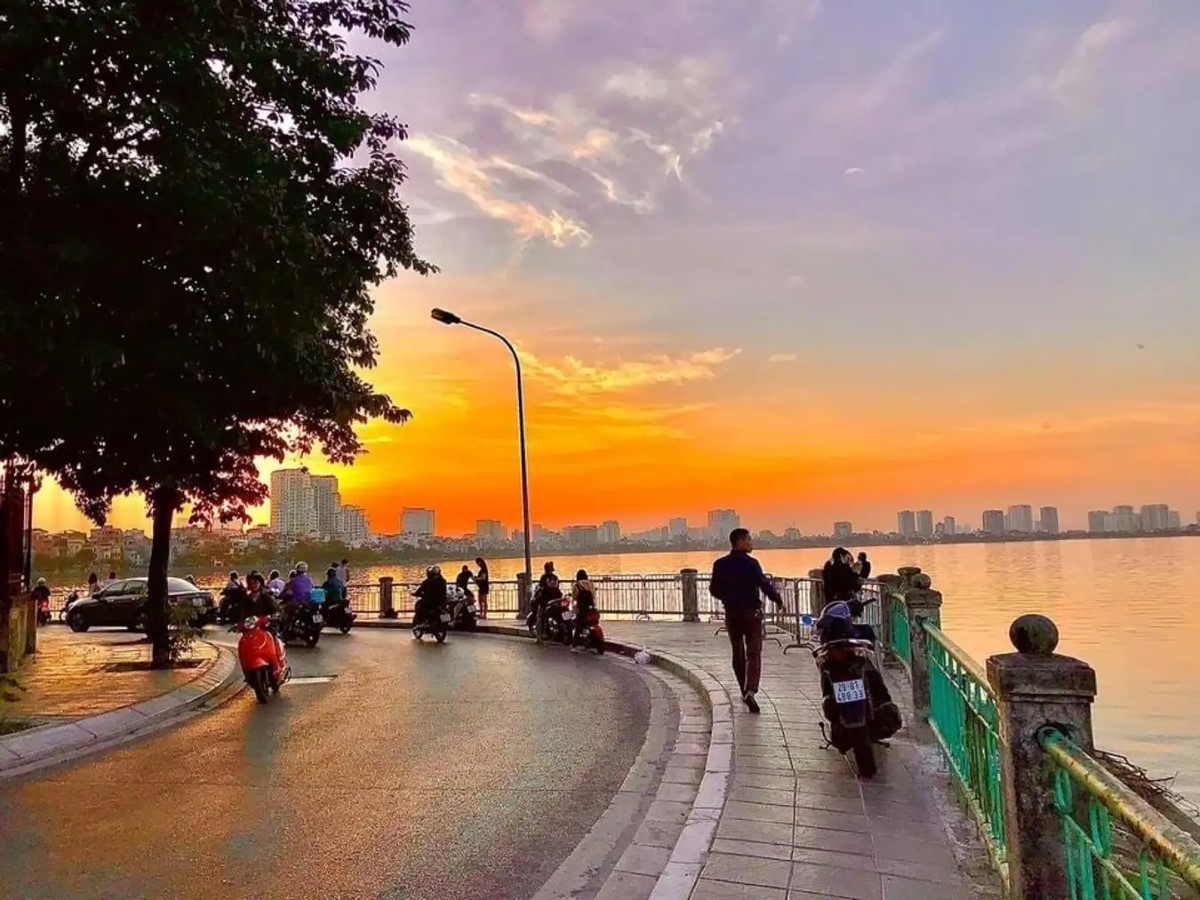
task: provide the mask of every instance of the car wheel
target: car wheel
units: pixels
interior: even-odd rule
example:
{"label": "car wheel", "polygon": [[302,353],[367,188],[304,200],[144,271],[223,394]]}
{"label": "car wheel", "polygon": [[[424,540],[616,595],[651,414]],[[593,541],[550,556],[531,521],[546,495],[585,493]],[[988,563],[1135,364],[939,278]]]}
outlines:
{"label": "car wheel", "polygon": [[86,632],[90,626],[79,611],[74,611],[67,616],[67,622],[72,631],[77,632]]}
{"label": "car wheel", "polygon": [[130,628],[130,630],[148,633],[148,618],[144,610],[142,610],[137,613],[134,624]]}

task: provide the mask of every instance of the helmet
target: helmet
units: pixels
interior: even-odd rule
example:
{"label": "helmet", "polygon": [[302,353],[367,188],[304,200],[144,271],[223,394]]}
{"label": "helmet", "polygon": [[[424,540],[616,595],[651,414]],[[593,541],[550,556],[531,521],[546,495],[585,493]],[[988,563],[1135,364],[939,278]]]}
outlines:
{"label": "helmet", "polygon": [[46,579],[43,577],[38,577],[36,584],[39,586],[46,586]]}
{"label": "helmet", "polygon": [[432,577],[441,574],[440,566],[434,565],[427,568],[427,576]]}
{"label": "helmet", "polygon": [[261,588],[264,583],[263,576],[258,571],[253,571],[247,575],[247,585],[256,584]]}
{"label": "helmet", "polygon": [[306,574],[308,570],[307,562],[299,562],[296,566],[296,572],[299,574]]}

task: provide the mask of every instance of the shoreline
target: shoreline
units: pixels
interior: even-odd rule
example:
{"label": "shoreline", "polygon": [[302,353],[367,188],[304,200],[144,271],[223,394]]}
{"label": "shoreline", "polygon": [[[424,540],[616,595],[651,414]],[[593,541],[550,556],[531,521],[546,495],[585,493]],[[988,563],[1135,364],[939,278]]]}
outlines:
{"label": "shoreline", "polygon": [[[881,547],[918,547],[966,544],[1000,544],[1091,540],[1116,540],[1200,537],[1200,526],[1190,526],[1182,530],[1141,533],[1108,533],[1068,532],[1055,535],[1046,534],[966,535],[937,539],[906,539],[880,534],[856,534],[843,539],[825,536],[795,541],[756,541],[756,551],[822,549],[844,545],[858,548]],[[355,553],[344,548],[332,549],[325,555],[348,558],[351,568],[441,562],[450,559],[484,557],[490,561],[523,560],[522,548],[485,548],[460,546],[423,550],[406,553]],[[725,551],[727,547],[710,543],[680,543],[676,544],[633,544],[590,547],[533,547],[533,556],[603,556]],[[291,557],[293,549],[277,555],[257,554],[230,558],[215,565],[213,560],[206,561],[172,562],[172,570],[250,569],[257,568],[265,570],[279,565],[278,559]],[[72,566],[48,567],[35,556],[32,568],[35,575],[85,578],[88,572],[116,568],[121,577],[130,577],[129,572],[142,569],[123,565],[118,561],[99,561],[82,568]],[[311,560],[323,558],[319,547],[306,546],[302,552]]]}

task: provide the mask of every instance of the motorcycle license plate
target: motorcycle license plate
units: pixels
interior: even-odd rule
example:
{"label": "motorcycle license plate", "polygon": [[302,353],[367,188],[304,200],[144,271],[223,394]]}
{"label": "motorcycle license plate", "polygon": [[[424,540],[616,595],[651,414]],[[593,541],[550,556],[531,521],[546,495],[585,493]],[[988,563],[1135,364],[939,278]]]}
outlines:
{"label": "motorcycle license plate", "polygon": [[849,681],[833,683],[835,701],[840,704],[862,701],[866,699],[865,685],[863,679],[855,679]]}
{"label": "motorcycle license plate", "polygon": [[569,610],[565,610],[562,615],[564,621],[570,621],[574,620],[575,616],[574,612]]}
{"label": "motorcycle license plate", "polygon": [[451,620],[451,615],[448,613],[442,613],[440,616],[441,621],[444,623],[449,623]]}
{"label": "motorcycle license plate", "polygon": [[477,608],[474,604],[470,604],[466,607],[468,612],[473,615],[477,613]]}
{"label": "motorcycle license plate", "polygon": [[318,614],[314,614],[313,619],[313,624],[322,624],[324,620],[323,619],[322,615]]}

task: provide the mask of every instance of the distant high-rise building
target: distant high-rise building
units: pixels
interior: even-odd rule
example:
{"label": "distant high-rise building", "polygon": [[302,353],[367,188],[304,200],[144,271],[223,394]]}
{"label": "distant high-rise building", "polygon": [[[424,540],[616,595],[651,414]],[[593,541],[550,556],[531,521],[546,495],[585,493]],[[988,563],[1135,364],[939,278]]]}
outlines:
{"label": "distant high-rise building", "polygon": [[686,517],[674,517],[669,520],[668,525],[669,537],[673,540],[687,537],[689,528]]}
{"label": "distant high-rise building", "polygon": [[783,537],[785,541],[794,542],[801,540],[803,536],[800,530],[795,527],[788,527],[784,532]]}
{"label": "distant high-rise building", "polygon": [[1006,530],[1006,520],[1005,513],[1001,510],[987,510],[983,512],[982,521],[982,530],[986,533],[992,535],[1002,535]]}
{"label": "distant high-rise building", "polygon": [[340,541],[350,546],[360,546],[366,542],[369,532],[366,514],[361,507],[351,505],[339,506],[337,514],[338,523],[336,528],[335,537]]}
{"label": "distant high-rise building", "polygon": [[541,542],[545,540],[548,534],[548,530],[541,524],[534,523],[531,527],[531,540],[535,543]]}
{"label": "distant high-rise building", "polygon": [[954,516],[945,516],[942,523],[943,527],[943,534],[946,536],[954,536],[957,532],[957,524]]}
{"label": "distant high-rise building", "polygon": [[1088,512],[1088,529],[1089,533],[1104,533],[1106,530],[1106,520],[1109,514],[1104,510],[1094,510]]}
{"label": "distant high-rise building", "polygon": [[480,541],[487,543],[502,543],[505,541],[507,534],[505,527],[501,521],[489,519],[476,520],[475,534]]}
{"label": "distant high-rise building", "polygon": [[572,525],[563,529],[564,537],[568,546],[574,548],[585,548],[596,547],[599,543],[599,528],[595,525]]}
{"label": "distant high-rise building", "polygon": [[609,546],[618,544],[621,539],[621,530],[619,522],[615,520],[607,520],[601,524],[598,530],[598,541],[601,545],[605,545]]}
{"label": "distant high-rise building", "polygon": [[432,537],[435,533],[435,510],[423,508],[403,508],[401,516],[401,533],[409,535]]}
{"label": "distant high-rise building", "polygon": [[270,479],[271,531],[282,538],[310,538],[319,535],[312,479],[307,469],[280,469],[272,473]]}
{"label": "distant high-rise building", "polygon": [[1174,530],[1179,530],[1182,526],[1181,512],[1175,510],[1170,510],[1168,514],[1168,528]]}
{"label": "distant high-rise building", "polygon": [[911,510],[904,510],[897,513],[898,533],[903,537],[909,537],[917,534],[915,513]]}
{"label": "distant high-rise building", "polygon": [[1057,508],[1052,506],[1044,506],[1039,510],[1039,515],[1041,526],[1041,532],[1056,535],[1060,533],[1059,521]]}
{"label": "distant high-rise building", "polygon": [[1106,531],[1112,533],[1131,533],[1144,530],[1142,518],[1131,505],[1118,505],[1113,508],[1110,519],[1106,519]]}
{"label": "distant high-rise building", "polygon": [[732,509],[719,509],[709,511],[707,515],[708,535],[711,540],[718,541],[727,540],[729,535],[733,530],[741,527],[741,521],[737,512]]}
{"label": "distant high-rise building", "polygon": [[940,538],[945,536],[945,527],[944,522],[939,522],[935,524],[934,534],[935,538]]}
{"label": "distant high-rise building", "polygon": [[1035,530],[1031,505],[1022,504],[1009,507],[1007,515],[1007,529],[1014,532],[1031,533]]}
{"label": "distant high-rise building", "polygon": [[1148,532],[1167,530],[1169,526],[1169,507],[1165,504],[1151,504],[1141,506],[1141,530]]}
{"label": "distant high-rise building", "polygon": [[847,521],[839,521],[834,523],[834,537],[839,540],[849,539],[853,533],[853,526],[851,522]]}
{"label": "distant high-rise building", "polygon": [[317,531],[322,540],[332,538],[338,527],[341,502],[337,478],[331,475],[311,476]]}
{"label": "distant high-rise building", "polygon": [[916,515],[916,529],[918,535],[928,538],[933,536],[934,532],[934,525],[933,512],[927,509],[918,511]]}

